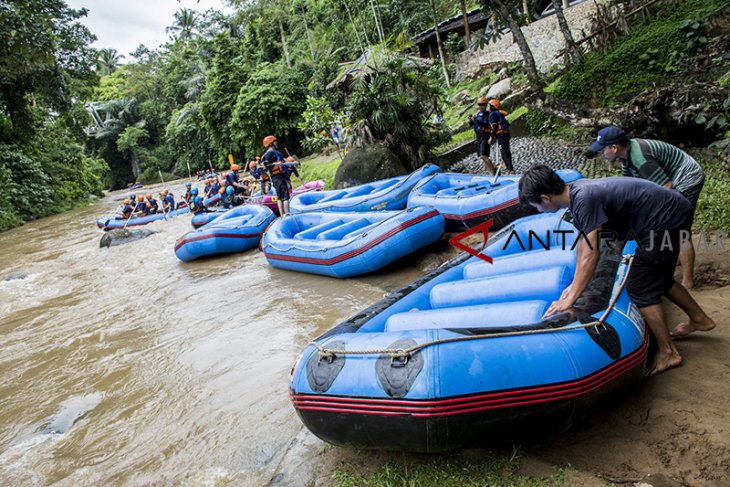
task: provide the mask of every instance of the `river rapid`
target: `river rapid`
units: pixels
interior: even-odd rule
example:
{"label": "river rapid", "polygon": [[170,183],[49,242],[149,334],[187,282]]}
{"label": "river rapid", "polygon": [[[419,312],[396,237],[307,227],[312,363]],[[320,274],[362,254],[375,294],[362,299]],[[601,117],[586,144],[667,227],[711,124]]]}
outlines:
{"label": "river rapid", "polygon": [[[288,399],[288,374],[308,340],[422,274],[412,264],[364,278],[341,280],[272,269],[258,250],[188,263],[179,262],[172,251],[176,238],[191,230],[190,214],[138,228],[156,232],[144,239],[101,249],[95,219],[112,212],[129,192],[117,192],[89,206],[27,224],[0,236],[0,485],[268,485],[306,485],[313,451],[324,445],[304,429]],[[169,186],[176,195],[183,194],[181,183]],[[162,185],[140,190],[157,194]]]}

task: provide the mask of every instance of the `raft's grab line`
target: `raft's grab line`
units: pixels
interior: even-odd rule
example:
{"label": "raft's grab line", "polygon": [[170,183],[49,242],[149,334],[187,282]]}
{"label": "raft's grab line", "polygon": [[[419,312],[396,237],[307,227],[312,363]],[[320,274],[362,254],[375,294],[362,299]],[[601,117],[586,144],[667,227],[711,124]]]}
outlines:
{"label": "raft's grab line", "polygon": [[633,261],[633,255],[623,256],[622,263],[627,263],[627,267],[617,291],[612,297],[607,308],[599,319],[588,323],[573,325],[557,328],[553,328],[494,333],[455,337],[433,340],[407,348],[393,349],[389,348],[370,350],[327,349],[315,341],[309,343],[317,348],[320,359],[334,360],[337,355],[376,355],[389,354],[393,360],[399,360],[406,362],[413,353],[428,347],[439,344],[481,339],[530,335],[551,333],[583,329],[595,327],[597,332],[599,326],[605,327],[604,321],[613,309],[626,284]]}
{"label": "raft's grab line", "polygon": [[444,218],[455,220],[466,220],[490,214],[518,204],[519,204],[519,198],[514,198],[516,199],[509,200],[503,203],[490,207],[462,215],[456,214],[443,214]]}
{"label": "raft's grab line", "polygon": [[[386,240],[399,232],[419,223],[439,215],[438,210],[431,210],[429,212],[402,223],[363,246],[341,255],[327,259],[319,259],[315,258],[291,256],[266,253],[266,247],[269,247],[280,252],[287,252],[293,249],[299,249],[309,251],[312,249],[305,249],[295,246],[290,246],[286,248],[282,248],[270,243],[266,244],[264,250],[265,256],[271,259],[313,264],[318,265],[331,265],[357,256],[363,253]],[[363,237],[377,228],[390,220],[390,218],[379,222],[367,231],[362,233],[357,237]],[[327,251],[349,245],[351,240],[337,246],[323,247],[321,251]],[[404,213],[410,210],[403,210]]]}
{"label": "raft's grab line", "polygon": [[215,233],[203,235],[198,235],[180,240],[175,246],[174,249],[176,251],[186,244],[194,242],[208,239],[213,238],[243,238],[241,239],[250,238],[261,237],[263,233],[259,232],[260,233],[246,234],[224,233]]}
{"label": "raft's grab line", "polygon": [[409,414],[413,417],[423,418],[452,416],[488,410],[530,405],[575,398],[600,388],[625,372],[642,363],[648,350],[649,338],[647,333],[640,348],[626,357],[591,375],[579,380],[545,386],[541,386],[437,400],[402,400],[353,398],[342,396],[330,396],[289,393],[290,398],[299,410],[305,410],[374,415],[379,416],[394,416]]}

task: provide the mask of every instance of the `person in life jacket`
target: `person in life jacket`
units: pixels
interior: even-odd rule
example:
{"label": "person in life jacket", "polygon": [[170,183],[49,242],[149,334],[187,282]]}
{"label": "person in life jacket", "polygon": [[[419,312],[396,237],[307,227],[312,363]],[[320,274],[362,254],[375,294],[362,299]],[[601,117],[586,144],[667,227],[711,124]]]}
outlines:
{"label": "person in life jacket", "polygon": [[514,171],[510,146],[510,140],[509,123],[505,117],[508,113],[502,109],[500,101],[496,99],[492,99],[488,101],[489,109],[489,117],[490,133],[489,144],[491,145],[496,141],[499,145],[499,149],[501,158],[509,172]]}
{"label": "person in life jacket", "polygon": [[495,174],[495,169],[490,157],[490,141],[491,128],[489,124],[489,113],[487,109],[488,101],[485,97],[479,97],[477,101],[478,110],[475,115],[469,115],[468,120],[469,124],[473,129],[475,133],[477,146],[477,154],[483,161],[486,169],[491,175]]}
{"label": "person in life jacket", "polygon": [[163,212],[168,213],[172,212],[175,208],[175,204],[174,197],[166,187],[160,194],[162,200]]}
{"label": "person in life jacket", "polygon": [[219,192],[221,188],[221,184],[220,179],[216,178],[211,180],[211,184],[209,189],[205,196],[207,198],[209,198],[217,194],[219,194]]}
{"label": "person in life jacket", "polygon": [[122,205],[121,214],[123,219],[129,219],[133,213],[134,213],[135,209],[131,204],[132,203],[129,199],[125,199],[122,201]]}
{"label": "person in life jacket", "polygon": [[145,216],[149,215],[149,208],[147,204],[143,195],[139,195],[137,198],[137,202],[135,214],[137,216]]}
{"label": "person in life jacket", "polygon": [[304,183],[299,174],[296,165],[300,163],[294,156],[290,156],[284,159],[287,164],[284,168],[287,180],[290,195],[293,189],[291,179],[293,175],[298,181],[300,186],[304,184]]}
{"label": "person in life jacket", "polygon": [[152,194],[146,194],[145,199],[146,197],[146,204],[148,208],[148,214],[154,214],[158,213],[159,209],[159,205],[157,201],[153,196]]}
{"label": "person in life jacket", "polygon": [[206,178],[203,190],[203,195],[206,197],[210,197],[211,190],[213,185],[213,180],[210,178]]}
{"label": "person in life jacket", "polygon": [[244,202],[244,198],[240,195],[235,193],[235,188],[232,186],[227,186],[223,195],[220,205],[227,209],[240,205]]}
{"label": "person in life jacket", "polygon": [[275,136],[269,135],[263,139],[263,146],[267,149],[262,159],[265,166],[271,177],[272,184],[277,196],[277,205],[281,216],[287,215],[289,208],[289,200],[290,196],[285,165],[285,159],[283,155],[279,150],[279,145]]}
{"label": "person in life jacket", "polygon": [[190,205],[190,209],[193,214],[197,214],[202,213],[207,211],[206,207],[201,196],[194,196],[191,201]]}
{"label": "person in life jacket", "polygon": [[259,181],[262,195],[268,194],[271,186],[271,180],[269,175],[262,163],[259,156],[257,156],[255,161],[249,162],[250,176]]}

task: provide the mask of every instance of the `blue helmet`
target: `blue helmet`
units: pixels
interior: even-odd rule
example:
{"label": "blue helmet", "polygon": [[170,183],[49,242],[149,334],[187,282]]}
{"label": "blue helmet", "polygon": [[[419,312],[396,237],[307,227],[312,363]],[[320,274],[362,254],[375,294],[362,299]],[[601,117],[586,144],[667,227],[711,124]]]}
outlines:
{"label": "blue helmet", "polygon": [[226,189],[226,194],[230,195],[234,194],[234,190],[233,186],[228,186]]}
{"label": "blue helmet", "polygon": [[201,205],[203,202],[203,198],[200,196],[198,196],[194,198],[194,204],[197,205]]}
{"label": "blue helmet", "polygon": [[199,192],[197,187],[191,189],[191,195],[196,196],[198,195],[198,191]]}
{"label": "blue helmet", "polygon": [[191,186],[191,182],[186,182],[185,185],[186,188],[190,188]]}

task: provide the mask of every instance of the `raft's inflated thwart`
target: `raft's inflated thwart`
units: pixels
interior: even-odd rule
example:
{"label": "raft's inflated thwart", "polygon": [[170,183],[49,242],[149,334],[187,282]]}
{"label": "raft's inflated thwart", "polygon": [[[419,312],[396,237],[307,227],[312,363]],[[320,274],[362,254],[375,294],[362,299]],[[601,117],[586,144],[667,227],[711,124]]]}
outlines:
{"label": "raft's inflated thwart", "polygon": [[209,224],[204,226],[197,230],[186,234],[175,242],[175,254],[181,261],[190,261],[198,258],[221,254],[241,252],[257,246],[266,227],[276,218],[272,211],[264,206],[258,205],[242,205],[231,210]]}
{"label": "raft's inflated thwart", "polygon": [[[491,228],[496,230],[518,218],[536,213],[535,209],[529,205],[520,204],[518,194],[518,182],[521,176],[500,176],[500,177],[454,173],[439,173],[423,180],[413,189],[408,198],[408,207],[423,206],[432,206],[442,213],[450,226],[470,227],[492,218],[494,222]],[[581,172],[570,169],[562,169],[555,172],[565,181],[569,182],[582,178]]]}
{"label": "raft's inflated thwart", "polygon": [[[551,233],[555,230],[575,231],[574,227],[558,215],[540,215],[525,218],[497,233],[483,253],[493,258],[492,264],[464,254],[359,313],[319,337],[304,350],[293,371],[289,393],[299,417],[314,434],[327,442],[364,447],[432,452],[449,450],[468,445],[528,437],[563,429],[584,417],[591,407],[623,387],[639,382],[645,371],[649,337],[640,313],[623,288],[635,244],[630,241],[623,252],[604,249],[593,280],[571,311],[543,320],[543,313],[572,280],[576,254],[570,250],[576,234]],[[554,247],[550,250],[523,250],[520,245],[529,246],[530,230]]]}
{"label": "raft's inflated thwart", "polygon": [[290,213],[300,213],[312,211],[343,212],[362,211],[399,210],[405,209],[408,195],[415,185],[424,178],[431,175],[440,170],[436,165],[428,164],[407,175],[377,181],[344,189],[301,194],[293,197],[290,202]]}
{"label": "raft's inflated thwart", "polygon": [[287,216],[274,222],[262,238],[262,248],[269,263],[278,268],[343,278],[373,272],[402,257],[438,240],[444,232],[444,221],[442,216],[433,208],[415,208],[403,211],[336,213],[314,212]]}
{"label": "raft's inflated thwart", "polygon": [[[108,217],[97,220],[97,226],[103,230],[107,230],[144,225],[161,220],[165,220],[189,213],[189,207],[185,206],[166,213],[158,213],[146,216],[128,218],[118,217]],[[205,205],[209,205],[214,204],[222,199],[220,195],[216,195],[203,201]]]}

